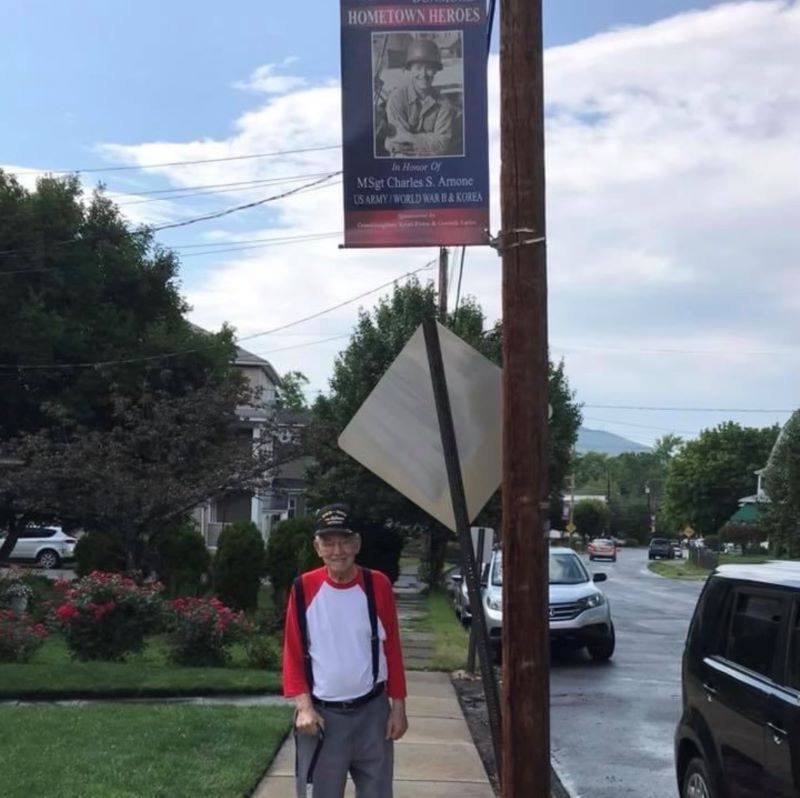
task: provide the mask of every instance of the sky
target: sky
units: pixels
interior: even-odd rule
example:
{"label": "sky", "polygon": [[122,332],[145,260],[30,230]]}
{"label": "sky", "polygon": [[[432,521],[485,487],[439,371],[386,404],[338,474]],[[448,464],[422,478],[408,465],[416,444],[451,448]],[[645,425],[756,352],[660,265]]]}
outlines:
{"label": "sky", "polygon": [[[584,409],[585,424],[649,444],[669,431],[688,437],[728,419],[755,426],[784,422],[800,402],[800,82],[800,4],[795,0],[764,0],[723,4],[693,0],[545,0],[550,356],[564,359],[570,383]],[[341,167],[338,5],[335,0],[210,2],[206,1],[6,0],[0,6],[0,164],[29,185],[45,170],[111,170],[81,172],[88,190],[102,181],[133,224],[165,225],[301,187]],[[244,337],[271,330],[351,299],[431,262],[437,250],[341,250],[341,186],[333,179],[274,202],[220,219],[162,231],[157,239],[180,252],[182,285],[194,322],[213,330],[228,321]],[[300,325],[247,340],[245,347],[269,359],[280,372],[298,369],[309,375],[309,398],[326,389],[336,354],[345,346],[360,307],[371,308],[385,289]],[[491,323],[500,316],[500,258],[486,247],[466,252],[462,291],[477,298]],[[499,74],[496,42],[489,60],[490,141],[493,233],[499,229]],[[307,150],[278,156],[156,167],[148,165],[290,151]]]}

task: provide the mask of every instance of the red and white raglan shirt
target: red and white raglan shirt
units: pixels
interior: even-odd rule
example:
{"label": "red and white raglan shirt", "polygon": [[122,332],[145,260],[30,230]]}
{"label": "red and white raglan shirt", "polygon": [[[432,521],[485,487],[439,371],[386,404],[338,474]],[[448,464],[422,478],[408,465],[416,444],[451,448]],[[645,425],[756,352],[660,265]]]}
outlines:
{"label": "red and white raglan shirt", "polygon": [[[367,600],[361,567],[352,581],[340,584],[331,580],[323,567],[301,575],[305,603],[310,655],[313,669],[313,696],[324,701],[347,701],[366,695],[373,689],[371,631]],[[386,682],[386,692],[389,698],[402,699],[406,698],[406,686],[395,603],[390,581],[382,572],[372,571],[380,645],[378,682]],[[283,656],[283,691],[286,698],[310,692],[305,673],[303,650],[297,618],[294,590],[291,590],[287,609]]]}

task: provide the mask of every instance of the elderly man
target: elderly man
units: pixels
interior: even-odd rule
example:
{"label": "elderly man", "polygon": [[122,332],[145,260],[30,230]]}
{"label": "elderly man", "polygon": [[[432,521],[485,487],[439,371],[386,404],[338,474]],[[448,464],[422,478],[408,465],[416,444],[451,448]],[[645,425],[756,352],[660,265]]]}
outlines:
{"label": "elderly man", "polygon": [[386,150],[392,157],[432,157],[461,154],[457,128],[459,115],[446,98],[441,97],[433,85],[436,74],[443,69],[439,47],[431,39],[414,39],[407,49],[405,66],[408,76],[406,84],[395,89],[388,99],[386,110],[389,128],[389,134],[385,141]]}
{"label": "elderly man", "polygon": [[353,779],[359,798],[393,798],[393,741],[401,739],[408,727],[405,706],[406,689],[397,615],[390,581],[384,574],[357,566],[354,561],[362,543],[359,535],[352,529],[346,505],[329,505],[318,513],[313,547],[324,563],[323,567],[303,574],[293,584],[286,615],[283,667],[283,695],[295,699],[296,787],[298,798],[343,798],[348,772]]}

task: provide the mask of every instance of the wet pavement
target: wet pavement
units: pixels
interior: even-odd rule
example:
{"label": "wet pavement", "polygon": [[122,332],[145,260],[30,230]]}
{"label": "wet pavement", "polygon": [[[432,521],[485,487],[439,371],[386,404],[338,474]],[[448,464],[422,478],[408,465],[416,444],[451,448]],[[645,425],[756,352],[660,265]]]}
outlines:
{"label": "wet pavement", "polygon": [[585,653],[555,652],[551,672],[551,736],[553,756],[560,776],[573,798],[670,798],[678,795],[674,776],[673,735],[681,710],[681,657],[688,626],[703,582],[683,582],[661,578],[647,571],[647,549],[621,550],[617,563],[586,562],[591,571],[608,573],[608,581],[601,585],[611,603],[617,638],[616,652],[610,663],[594,664]]}

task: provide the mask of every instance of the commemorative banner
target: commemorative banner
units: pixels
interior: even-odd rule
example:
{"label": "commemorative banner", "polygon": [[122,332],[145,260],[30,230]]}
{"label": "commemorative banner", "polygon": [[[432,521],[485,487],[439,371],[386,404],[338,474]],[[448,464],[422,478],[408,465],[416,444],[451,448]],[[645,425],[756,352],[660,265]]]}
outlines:
{"label": "commemorative banner", "polygon": [[486,44],[487,24],[485,0],[341,0],[341,39],[345,247],[390,247],[479,245],[488,243],[489,193]]}

